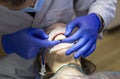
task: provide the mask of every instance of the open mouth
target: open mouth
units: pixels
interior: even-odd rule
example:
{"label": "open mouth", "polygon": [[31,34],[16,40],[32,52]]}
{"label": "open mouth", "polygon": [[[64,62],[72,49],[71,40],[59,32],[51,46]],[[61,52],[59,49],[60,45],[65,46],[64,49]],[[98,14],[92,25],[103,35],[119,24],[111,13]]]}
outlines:
{"label": "open mouth", "polygon": [[[64,50],[69,48],[74,44],[70,43],[61,43],[57,45],[55,45],[55,46],[51,48],[50,53]],[[61,40],[65,38],[66,38],[63,33],[60,33],[56,35],[52,38],[53,42],[55,40]]]}
{"label": "open mouth", "polygon": [[66,38],[63,33],[60,33],[56,35],[52,38],[52,41],[57,40],[61,40],[65,38]]}

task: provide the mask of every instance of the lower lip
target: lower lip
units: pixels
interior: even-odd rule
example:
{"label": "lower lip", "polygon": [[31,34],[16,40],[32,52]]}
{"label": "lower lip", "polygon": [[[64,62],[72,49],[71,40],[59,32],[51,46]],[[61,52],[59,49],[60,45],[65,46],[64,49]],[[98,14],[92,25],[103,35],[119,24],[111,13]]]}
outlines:
{"label": "lower lip", "polygon": [[62,50],[62,49],[66,49],[70,48],[73,44],[67,43],[61,43],[57,45],[50,49],[50,53],[56,52]]}

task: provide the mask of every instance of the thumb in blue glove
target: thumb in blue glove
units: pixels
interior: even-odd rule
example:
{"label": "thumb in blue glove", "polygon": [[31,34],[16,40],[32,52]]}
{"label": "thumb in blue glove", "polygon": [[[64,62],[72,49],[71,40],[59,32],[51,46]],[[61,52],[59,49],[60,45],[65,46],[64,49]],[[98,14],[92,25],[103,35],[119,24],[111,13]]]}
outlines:
{"label": "thumb in blue glove", "polygon": [[[99,18],[96,14],[92,13],[93,14],[90,14],[86,16],[82,16],[75,19],[70,23],[66,26],[66,29],[65,34],[68,38],[62,40],[62,42],[67,42],[71,43],[72,42],[76,42],[77,40],[77,43],[69,49],[66,51],[66,55],[72,54],[73,52],[77,52],[74,54],[74,58],[79,58],[80,56],[85,57],[86,57],[92,53],[96,48],[96,41],[98,36],[98,32],[100,28],[101,24],[101,22]],[[76,32],[73,34],[72,35],[73,30],[77,27],[78,28]]]}
{"label": "thumb in blue glove", "polygon": [[26,59],[30,59],[36,57],[38,55],[40,48],[46,48],[51,47],[59,43],[61,41],[49,41],[47,40],[48,36],[42,29],[32,28],[26,28],[28,29],[24,29],[11,34],[5,35],[2,36],[2,44],[4,49],[6,53],[10,54],[13,53],[13,52]]}

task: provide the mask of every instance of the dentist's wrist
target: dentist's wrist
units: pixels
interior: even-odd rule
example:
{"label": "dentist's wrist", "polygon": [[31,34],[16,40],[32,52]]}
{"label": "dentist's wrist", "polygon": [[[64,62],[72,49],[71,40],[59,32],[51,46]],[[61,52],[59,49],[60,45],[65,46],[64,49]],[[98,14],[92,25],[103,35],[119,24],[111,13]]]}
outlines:
{"label": "dentist's wrist", "polygon": [[99,14],[95,13],[98,17],[100,21],[101,25],[99,30],[98,33],[102,32],[104,29],[105,24],[103,19]]}

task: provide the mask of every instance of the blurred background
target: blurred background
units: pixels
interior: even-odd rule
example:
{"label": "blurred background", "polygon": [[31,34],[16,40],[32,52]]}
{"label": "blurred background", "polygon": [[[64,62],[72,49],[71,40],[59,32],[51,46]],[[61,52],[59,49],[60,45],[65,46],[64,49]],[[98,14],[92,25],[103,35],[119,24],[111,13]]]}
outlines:
{"label": "blurred background", "polygon": [[[102,71],[120,71],[120,0],[118,0],[117,9],[116,16],[115,18],[106,30],[105,30],[104,34],[104,38],[102,40],[98,40],[96,49],[94,53],[88,57],[89,60],[93,62],[96,66],[97,67],[97,71],[95,72]],[[0,48],[0,58],[4,57],[5,55],[4,50],[3,52],[1,45]]]}
{"label": "blurred background", "polygon": [[120,0],[118,0],[117,9],[116,16],[115,18],[109,26],[105,31],[103,35],[104,35],[103,39],[102,40],[98,40],[96,49],[94,53],[90,56],[87,58],[89,59],[96,65],[97,69],[97,71],[120,71]]}

